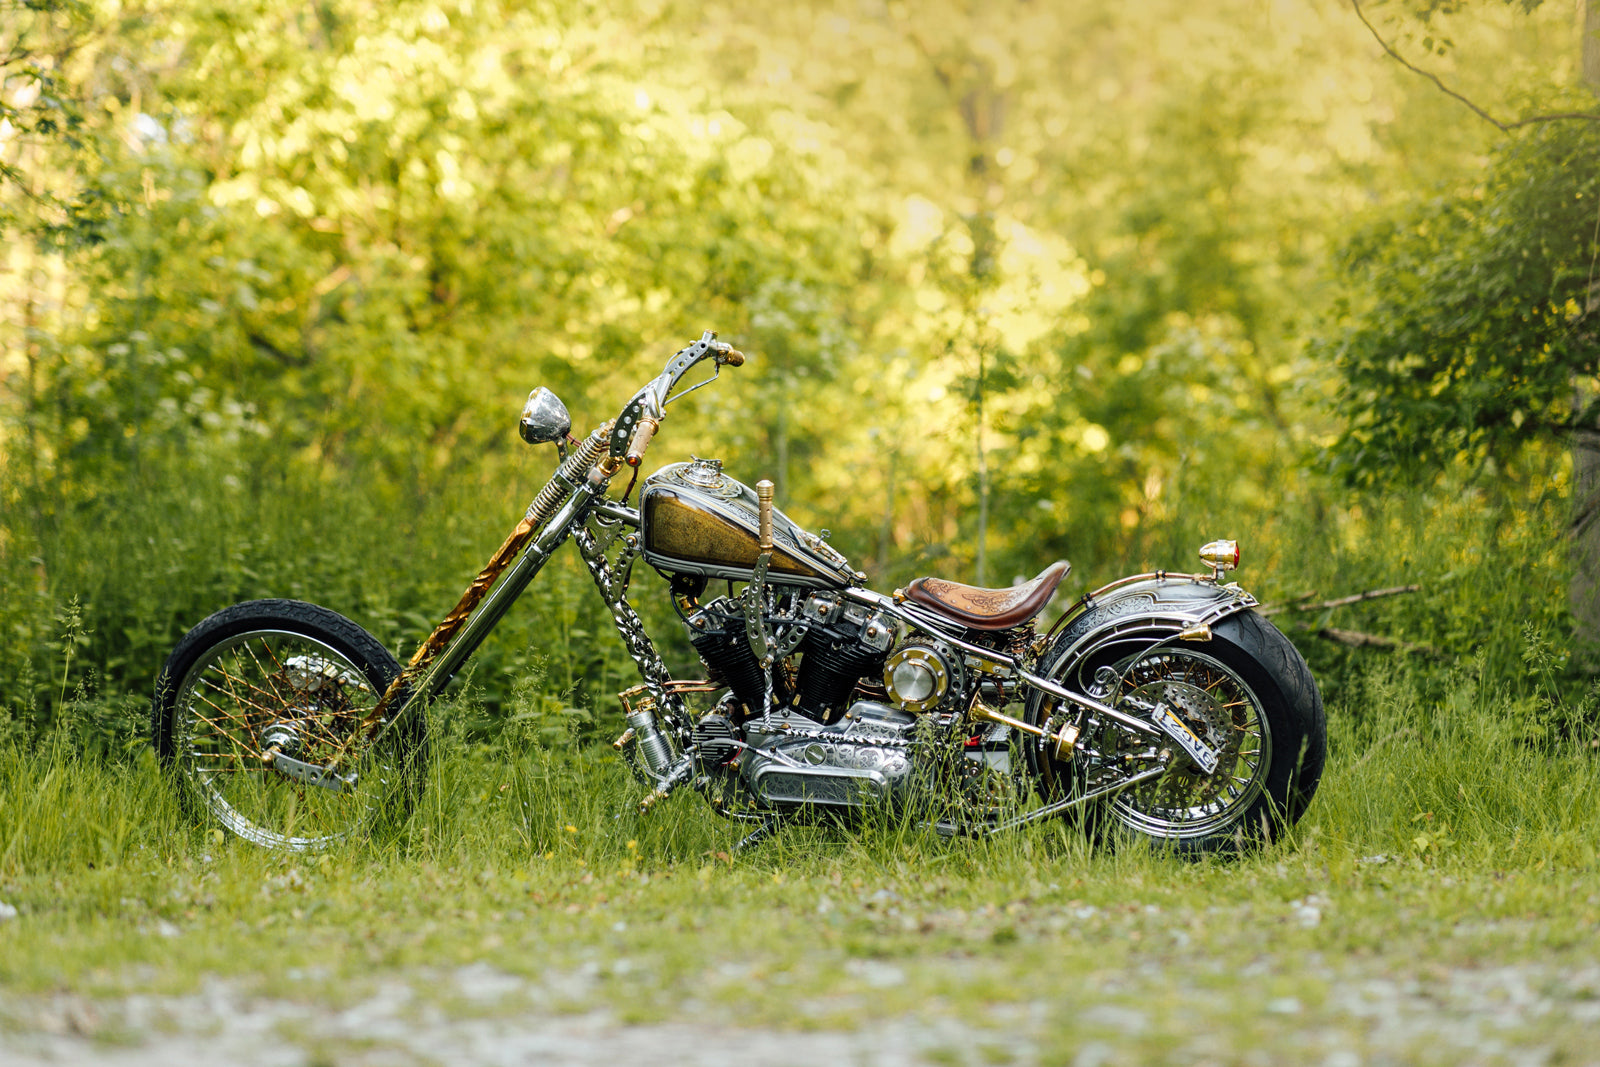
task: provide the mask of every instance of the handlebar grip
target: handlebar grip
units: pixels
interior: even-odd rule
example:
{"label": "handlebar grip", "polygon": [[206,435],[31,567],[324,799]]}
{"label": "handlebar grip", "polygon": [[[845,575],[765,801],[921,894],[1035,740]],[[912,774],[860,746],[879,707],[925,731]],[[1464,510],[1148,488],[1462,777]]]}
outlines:
{"label": "handlebar grip", "polygon": [[626,463],[633,468],[639,466],[648,447],[659,426],[659,420],[644,415],[640,420],[628,448],[625,458]]}
{"label": "handlebar grip", "polygon": [[[745,361],[745,355],[725,342],[717,341],[710,341],[709,347],[718,368],[725,366],[742,366]],[[704,340],[708,340],[715,335],[708,332]]]}

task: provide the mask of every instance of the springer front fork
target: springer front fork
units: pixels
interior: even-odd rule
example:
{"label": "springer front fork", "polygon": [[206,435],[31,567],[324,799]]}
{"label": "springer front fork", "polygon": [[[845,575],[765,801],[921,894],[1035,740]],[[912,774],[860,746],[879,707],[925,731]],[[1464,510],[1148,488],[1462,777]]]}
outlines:
{"label": "springer front fork", "polygon": [[[631,745],[655,789],[641,802],[640,811],[648,810],[695,775],[695,759],[690,749],[692,735],[682,693],[712,691],[708,683],[674,681],[637,612],[625,598],[632,567],[641,551],[638,513],[616,504],[596,507],[593,521],[598,530],[584,526],[573,536],[621,639],[643,678],[642,684],[618,694],[629,726],[613,746],[626,753]],[[612,543],[620,539],[621,545],[615,570],[605,554]]]}

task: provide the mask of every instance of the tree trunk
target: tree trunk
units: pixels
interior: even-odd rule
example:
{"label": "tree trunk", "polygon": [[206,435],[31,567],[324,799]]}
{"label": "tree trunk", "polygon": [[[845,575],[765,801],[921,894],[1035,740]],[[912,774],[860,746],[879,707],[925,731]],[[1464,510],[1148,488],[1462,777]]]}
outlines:
{"label": "tree trunk", "polygon": [[976,549],[975,572],[976,585],[987,586],[987,534],[989,518],[989,477],[984,429],[984,349],[980,339],[978,347],[977,417],[976,440],[979,508]]}
{"label": "tree trunk", "polygon": [[898,449],[891,449],[888,455],[884,508],[880,532],[878,554],[877,577],[880,581],[888,574],[894,536],[895,498],[897,466],[899,455]]}
{"label": "tree trunk", "polygon": [[[1575,431],[1572,447],[1573,481],[1573,520],[1570,528],[1572,576],[1569,587],[1569,607],[1573,618],[1577,648],[1589,668],[1600,668],[1600,420],[1594,414]],[[1585,0],[1582,69],[1585,84],[1600,98],[1600,0]],[[1588,292],[1585,311],[1590,333],[1600,333],[1595,320],[1600,317],[1600,281],[1595,282]],[[1582,413],[1595,398],[1586,387],[1578,387],[1574,396],[1575,411]]]}
{"label": "tree trunk", "polygon": [[1584,23],[1582,50],[1582,74],[1584,82],[1600,96],[1600,0],[1585,0]]}
{"label": "tree trunk", "polygon": [[1600,427],[1592,425],[1580,428],[1574,435],[1572,459],[1574,471],[1573,496],[1574,516],[1570,530],[1572,574],[1569,587],[1569,604],[1577,637],[1586,658],[1600,665],[1600,506],[1600,432]]}

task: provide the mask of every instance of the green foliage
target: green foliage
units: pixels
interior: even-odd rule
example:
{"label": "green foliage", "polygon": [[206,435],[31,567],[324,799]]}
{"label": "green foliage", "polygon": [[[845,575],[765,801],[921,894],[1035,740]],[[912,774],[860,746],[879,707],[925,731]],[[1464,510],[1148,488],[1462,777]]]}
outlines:
{"label": "green foliage", "polygon": [[[135,199],[105,224],[102,245],[76,266],[94,296],[80,327],[37,383],[59,459],[124,464],[159,441],[181,442],[220,419],[271,435],[280,451],[375,465],[379,483],[427,488],[507,446],[504,413],[533,379],[578,400],[656,338],[698,331],[708,315],[738,332],[746,304],[758,318],[778,276],[789,286],[838,290],[851,265],[830,259],[841,219],[769,208],[827,194],[831,181],[813,162],[764,142],[767,157],[752,166],[741,152],[757,133],[728,117],[721,135],[702,132],[720,120],[663,71],[646,15],[615,7],[550,14],[481,10],[474,17],[502,26],[492,38],[456,31],[433,5],[350,4],[319,9],[318,17],[264,3],[251,8],[194,4],[188,25],[157,44],[183,52],[183,64],[157,71],[159,99],[142,101],[128,144],[109,149],[100,185]],[[594,22],[640,38],[632,57],[607,53]]]}
{"label": "green foliage", "polygon": [[1351,479],[1368,484],[1415,480],[1460,462],[1512,472],[1534,444],[1562,443],[1575,427],[1593,422],[1599,351],[1591,292],[1600,252],[1600,123],[1572,122],[1534,125],[1496,150],[1481,188],[1446,194],[1408,208],[1357,236],[1343,259],[1352,296],[1337,305],[1340,327],[1317,353],[1338,367],[1342,380],[1338,404],[1350,423],[1334,449],[1341,467]]}
{"label": "green foliage", "polygon": [[17,226],[40,237],[66,229],[86,206],[70,192],[50,186],[48,170],[37,166],[41,154],[29,149],[40,142],[76,151],[84,149],[82,102],[63,69],[67,59],[81,44],[91,25],[89,5],[85,0],[0,0],[0,131],[0,190],[21,194],[21,198],[0,197],[0,230]]}
{"label": "green foliage", "polygon": [[[0,596],[7,605],[6,629],[0,633],[0,677],[6,678],[0,729],[33,739],[67,718],[84,726],[86,748],[115,754],[144,741],[149,693],[167,654],[183,632],[213,611],[239,600],[281,595],[316,601],[358,620],[402,658],[428,633],[527,504],[516,496],[467,488],[417,501],[427,521],[402,523],[358,477],[291,464],[276,470],[219,449],[151,463],[98,495],[41,525],[39,540],[0,542]],[[587,703],[591,686],[608,695],[626,686],[623,660],[606,630],[608,615],[571,560],[548,568],[539,585],[476,658],[469,685],[498,713],[525,674],[541,663],[564,706]],[[57,600],[48,589],[72,590]]]}
{"label": "green foliage", "polygon": [[[4,184],[9,238],[71,224],[76,240],[11,242],[0,275],[0,597],[0,730],[32,738],[71,717],[93,751],[120,752],[134,733],[135,708],[176,636],[210,611],[247,596],[304,596],[347,613],[403,655],[451,602],[543,479],[549,458],[512,450],[511,418],[529,385],[555,387],[585,427],[608,415],[675,344],[711,325],[752,354],[751,364],[671,410],[658,455],[719,454],[742,479],[776,478],[785,510],[833,539],[882,586],[932,571],[970,580],[984,542],[988,581],[1031,575],[1057,555],[1077,564],[1069,596],[1127,571],[1190,566],[1194,546],[1221,534],[1246,541],[1249,586],[1292,597],[1313,583],[1328,597],[1422,568],[1437,578],[1424,599],[1355,609],[1361,625],[1483,662],[1501,680],[1522,672],[1519,618],[1561,634],[1562,615],[1542,601],[1562,572],[1554,547],[1509,518],[1514,502],[1553,515],[1565,486],[1549,452],[1506,446],[1519,471],[1553,477],[1556,495],[1492,500],[1499,525],[1477,527],[1446,493],[1418,503],[1353,502],[1303,469],[1336,429],[1314,402],[1337,367],[1301,338],[1327,301],[1327,257],[1353,212],[1476,161],[1477,134],[1442,120],[1437,98],[1371,64],[1370,38],[1343,10],[1229,0],[1220,6],[861,5],[831,0],[759,8],[715,2],[558,5],[156,0],[147,5],[37,4],[6,28],[23,46],[0,107],[48,73],[77,122],[0,144],[0,158],[84,209],[44,208]],[[1371,238],[1351,261],[1375,272],[1392,260],[1422,279],[1493,244],[1509,278],[1548,268],[1561,282],[1526,326],[1527,383],[1485,399],[1463,386],[1479,406],[1550,393],[1588,327],[1554,335],[1579,262],[1560,238],[1574,208],[1559,196],[1593,144],[1568,128],[1521,139],[1478,200],[1456,203],[1426,249]],[[559,560],[473,664],[462,736],[490,740],[517,715],[546,743],[605,735],[610,698],[631,672],[577,566]],[[1388,287],[1349,305],[1350,352],[1438,333],[1456,320],[1405,302]],[[1563,31],[1548,11],[1513,27],[1498,9],[1448,30],[1460,56],[1495,43],[1519,72]],[[644,572],[635,598],[679,667],[695,662]],[[1400,552],[1391,534],[1408,523],[1498,545],[1450,579],[1463,546],[1421,536]],[[1368,653],[1329,652],[1311,630],[1302,637],[1333,688],[1354,682]],[[1511,560],[1539,578],[1489,594],[1481,576]],[[1378,440],[1428,423],[1425,410],[1354,430]],[[1460,327],[1488,354],[1500,319]],[[70,658],[59,647],[74,597],[82,620]],[[1528,268],[1505,248],[1546,234]]]}
{"label": "green foliage", "polygon": [[[1367,495],[1331,500],[1318,491],[1296,496],[1297,508],[1278,508],[1240,524],[1257,532],[1243,543],[1246,568],[1265,571],[1265,580],[1251,586],[1265,603],[1284,609],[1272,619],[1301,647],[1327,697],[1341,699],[1388,659],[1405,660],[1407,677],[1433,695],[1452,684],[1453,672],[1469,668],[1484,685],[1505,689],[1509,699],[1596,713],[1585,696],[1588,682],[1583,669],[1563,657],[1571,627],[1565,594],[1570,572],[1560,531],[1568,507],[1563,496],[1547,476],[1536,481],[1544,491],[1511,496],[1448,479],[1435,489],[1406,496]],[[1384,652],[1344,645],[1321,635],[1332,629],[1375,635],[1403,643],[1413,650]],[[1356,592],[1417,586],[1414,592],[1331,609],[1295,610],[1294,603],[1314,604]],[[1539,672],[1528,670],[1529,631],[1548,656]],[[1364,703],[1351,699],[1349,714],[1365,717]]]}

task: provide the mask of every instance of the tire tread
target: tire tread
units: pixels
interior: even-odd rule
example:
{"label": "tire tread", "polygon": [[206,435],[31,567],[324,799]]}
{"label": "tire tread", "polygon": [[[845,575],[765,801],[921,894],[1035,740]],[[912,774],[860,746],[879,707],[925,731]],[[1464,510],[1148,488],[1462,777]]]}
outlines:
{"label": "tire tread", "polygon": [[[319,605],[293,599],[271,598],[238,603],[219,610],[201,620],[177,642],[158,675],[150,711],[151,741],[160,764],[170,772],[178,769],[176,705],[177,688],[204,654],[223,641],[254,630],[279,629],[321,640],[338,651],[371,680],[385,688],[400,672],[399,662],[375,637],[350,619]],[[396,748],[407,767],[408,788],[402,791],[401,803],[409,808],[421,786],[420,768],[426,759],[428,739],[425,716],[415,712],[397,726]],[[194,801],[199,813],[205,810],[186,783],[179,788],[186,802]],[[405,707],[405,691],[397,705]]]}

